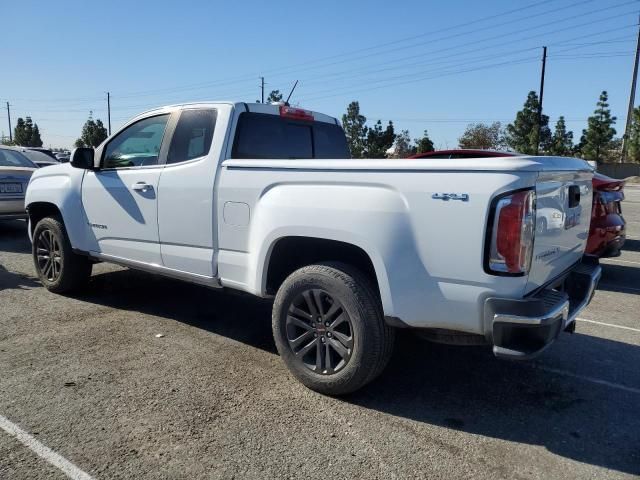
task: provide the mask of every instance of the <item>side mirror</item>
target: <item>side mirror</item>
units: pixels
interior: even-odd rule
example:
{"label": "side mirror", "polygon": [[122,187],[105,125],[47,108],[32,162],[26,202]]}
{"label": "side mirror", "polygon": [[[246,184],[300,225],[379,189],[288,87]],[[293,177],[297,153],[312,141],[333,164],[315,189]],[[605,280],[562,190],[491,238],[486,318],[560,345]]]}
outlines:
{"label": "side mirror", "polygon": [[94,149],[89,147],[80,147],[73,150],[70,157],[70,164],[76,168],[94,170]]}

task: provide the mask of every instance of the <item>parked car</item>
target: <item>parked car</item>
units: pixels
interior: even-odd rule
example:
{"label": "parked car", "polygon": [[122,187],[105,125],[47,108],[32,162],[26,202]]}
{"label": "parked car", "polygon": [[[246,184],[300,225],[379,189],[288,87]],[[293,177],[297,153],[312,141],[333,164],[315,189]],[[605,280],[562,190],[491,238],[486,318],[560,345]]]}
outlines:
{"label": "parked car", "polygon": [[28,217],[25,210],[25,194],[29,180],[32,174],[38,167],[21,153],[12,147],[0,146],[0,220],[17,219]]}
{"label": "parked car", "polygon": [[[583,160],[539,157],[473,160],[423,160],[351,159],[340,121],[327,115],[287,106],[238,102],[189,104],[159,108],[139,115],[95,149],[75,148],[70,163],[41,169],[33,175],[26,195],[35,270],[45,288],[60,294],[86,285],[95,261],[111,262],[215,288],[230,288],[273,299],[272,325],[275,343],[284,363],[301,383],[326,394],[344,394],[360,388],[381,373],[391,356],[396,328],[419,328],[448,343],[485,342],[499,358],[525,360],[540,354],[565,330],[573,330],[577,314],[588,304],[602,271],[595,258],[583,259],[589,225],[590,197],[578,193],[591,188],[592,170]],[[558,201],[559,209],[568,220],[563,230],[534,234],[536,197],[561,199],[566,193],[569,202]]]}
{"label": "parked car", "polygon": [[59,162],[53,159],[48,155],[43,152],[38,150],[34,150],[23,147],[18,147],[19,151],[28,158],[40,168],[48,166],[55,165],[59,164]]}
{"label": "parked car", "polygon": [[[624,181],[611,178],[599,173],[595,173],[592,182],[593,190],[591,220],[588,242],[584,253],[597,256],[601,258],[606,257],[619,256],[626,237],[626,230],[625,221],[622,215],[621,203],[624,198],[623,188]],[[521,155],[517,153],[489,150],[456,149],[454,150],[443,150],[413,155],[408,158],[429,158],[434,159],[504,157],[511,157]],[[548,228],[557,228],[560,223],[564,226],[565,219],[559,211],[553,211],[544,207],[538,209],[537,231],[544,230]]]}
{"label": "parked car", "polygon": [[56,159],[61,163],[68,162],[70,158],[70,154],[65,152],[61,152],[55,154]]}
{"label": "parked car", "polygon": [[49,149],[41,147],[21,147],[28,150],[37,151],[47,155],[48,156],[52,159],[56,161],[57,161],[57,159],[53,151]]}
{"label": "parked car", "polygon": [[591,217],[591,225],[586,252],[603,257],[614,257],[620,255],[626,236],[626,226],[622,211],[621,203],[624,199],[624,181],[611,178],[599,173],[595,173],[593,180],[594,193]]}

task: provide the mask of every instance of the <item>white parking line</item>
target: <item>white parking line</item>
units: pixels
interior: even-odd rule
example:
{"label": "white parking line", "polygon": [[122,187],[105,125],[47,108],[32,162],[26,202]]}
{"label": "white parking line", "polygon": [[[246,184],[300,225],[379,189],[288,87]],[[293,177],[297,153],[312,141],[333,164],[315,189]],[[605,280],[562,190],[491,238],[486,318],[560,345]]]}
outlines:
{"label": "white parking line", "polygon": [[640,333],[640,329],[625,326],[613,324],[602,322],[586,319],[581,318],[577,318],[578,321],[595,324],[605,326],[611,327],[628,330]]}
{"label": "white parking line", "polygon": [[640,265],[640,262],[635,262],[626,260],[622,260],[611,258],[610,259],[606,259],[606,262],[601,263],[605,265],[611,262],[612,263],[620,263],[629,264]]}
{"label": "white parking line", "polygon": [[550,367],[547,367],[539,365],[534,365],[534,368],[556,374],[570,377],[589,382],[614,388],[628,392],[638,394],[640,394],[640,389],[631,387],[624,385],[600,379],[574,373]]}
{"label": "white parking line", "polygon": [[83,471],[63,457],[41,443],[39,441],[3,416],[0,414],[0,428],[19,441],[28,448],[42,458],[65,473],[68,477],[74,480],[93,480],[93,477]]}

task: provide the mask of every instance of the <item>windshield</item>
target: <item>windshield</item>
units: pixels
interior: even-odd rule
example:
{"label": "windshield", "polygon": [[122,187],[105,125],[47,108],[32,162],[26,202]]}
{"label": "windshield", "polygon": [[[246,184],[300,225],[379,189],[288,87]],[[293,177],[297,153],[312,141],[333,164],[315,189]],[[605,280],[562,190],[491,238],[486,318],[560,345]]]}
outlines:
{"label": "windshield", "polygon": [[11,150],[4,149],[0,149],[0,167],[16,167],[37,168],[37,166],[22,154],[18,152]]}

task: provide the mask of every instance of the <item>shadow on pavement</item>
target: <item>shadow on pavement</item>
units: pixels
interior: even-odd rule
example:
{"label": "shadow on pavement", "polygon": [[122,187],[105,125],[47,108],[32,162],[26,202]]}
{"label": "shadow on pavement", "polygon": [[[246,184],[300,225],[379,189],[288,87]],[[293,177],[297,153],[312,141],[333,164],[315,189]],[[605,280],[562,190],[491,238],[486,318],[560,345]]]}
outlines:
{"label": "shadow on pavement", "polygon": [[[640,365],[640,347],[629,344],[581,334],[565,335],[536,363],[513,363],[496,360],[487,347],[454,347],[427,343],[406,331],[400,331],[393,360],[381,378],[362,390],[343,399],[352,404],[411,420],[503,440],[541,446],[555,454],[581,462],[628,473],[640,474],[640,394],[543,369],[547,367],[603,378],[610,382],[623,381],[625,385],[640,387],[640,374],[634,366]],[[270,325],[271,302],[235,292],[221,292],[128,270],[94,275],[88,291],[78,297],[82,300],[121,309],[128,309],[179,321],[275,354]]]}
{"label": "shadow on pavement", "polygon": [[23,275],[14,273],[7,270],[4,266],[0,264],[0,291],[7,289],[19,289],[32,288],[41,286],[39,283]]}
{"label": "shadow on pavement", "polygon": [[624,251],[629,251],[640,252],[640,240],[631,239],[627,238],[622,249]]}
{"label": "shadow on pavement", "polygon": [[31,245],[28,237],[27,228],[27,222],[22,220],[13,220],[11,221],[0,221],[0,238],[2,241],[2,247],[1,251],[13,253],[31,253]]}
{"label": "shadow on pavement", "polygon": [[616,264],[601,263],[602,271],[602,277],[597,289],[606,291],[621,292],[639,295],[640,281],[640,268],[626,265]]}
{"label": "shadow on pavement", "polygon": [[[637,412],[640,401],[640,393],[629,392],[563,376],[543,369],[548,365],[553,369],[572,372],[584,370],[588,372],[599,362],[599,352],[605,351],[628,362],[640,362],[640,347],[586,335],[574,334],[562,346],[555,345],[557,361],[543,355],[536,363],[512,363],[495,360],[488,349],[473,347],[456,347],[426,344],[405,334],[396,349],[393,361],[381,378],[360,393],[356,393],[348,400],[361,406],[412,420],[454,429],[464,432],[515,442],[542,446],[555,454],[581,462],[627,473],[640,474],[640,421]],[[566,366],[564,360],[578,355],[583,361],[581,365]],[[635,385],[640,385],[636,374]]]}
{"label": "shadow on pavement", "polygon": [[271,333],[271,302],[246,294],[232,290],[218,291],[204,287],[128,269],[93,275],[87,289],[75,297],[81,300],[116,308],[137,311],[179,321],[253,346],[274,353],[276,352]]}

